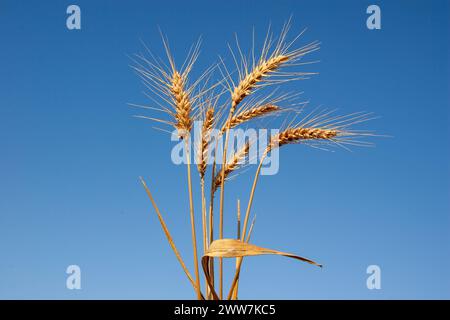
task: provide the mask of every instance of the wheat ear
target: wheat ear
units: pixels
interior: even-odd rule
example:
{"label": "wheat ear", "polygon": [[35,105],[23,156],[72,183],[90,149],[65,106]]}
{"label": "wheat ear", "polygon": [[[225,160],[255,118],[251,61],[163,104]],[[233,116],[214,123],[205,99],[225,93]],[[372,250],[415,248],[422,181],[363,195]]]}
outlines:
{"label": "wheat ear", "polygon": [[267,147],[266,151],[268,152],[276,147],[280,147],[287,144],[291,143],[295,143],[304,140],[330,140],[338,136],[339,132],[338,130],[330,129],[326,129],[310,127],[299,127],[295,128],[289,128],[271,137],[270,143]]}
{"label": "wheat ear", "polygon": [[201,141],[199,145],[198,156],[198,165],[197,163],[199,173],[201,178],[203,178],[205,174],[207,165],[211,130],[212,130],[214,123],[214,108],[210,107],[205,113],[205,115],[202,126],[201,133]]}
{"label": "wheat ear", "polygon": [[[233,128],[243,123],[251,120],[255,118],[261,117],[277,111],[281,110],[281,108],[275,105],[271,104],[266,104],[264,105],[248,109],[241,112],[232,117],[229,122],[229,129]],[[221,132],[225,132],[227,127],[228,123],[227,123],[222,127]]]}
{"label": "wheat ear", "polygon": [[258,83],[277,69],[285,62],[289,60],[289,55],[279,55],[271,57],[270,59],[261,61],[250,73],[246,75],[234,89],[232,95],[232,107],[236,106],[247,96],[248,96]]}
{"label": "wheat ear", "polygon": [[216,191],[222,184],[222,178],[226,179],[229,175],[229,174],[237,169],[242,161],[248,155],[250,148],[250,144],[248,141],[239,151],[235,153],[231,161],[224,165],[224,169],[223,170],[224,174],[218,173],[215,178],[214,187],[214,191]]}
{"label": "wheat ear", "polygon": [[192,106],[190,101],[188,92],[185,89],[186,78],[181,75],[178,71],[174,71],[172,78],[172,82],[171,91],[172,92],[175,106],[175,116],[176,122],[175,126],[178,130],[179,137],[184,137],[187,133],[191,131],[192,125],[192,119],[191,114]]}

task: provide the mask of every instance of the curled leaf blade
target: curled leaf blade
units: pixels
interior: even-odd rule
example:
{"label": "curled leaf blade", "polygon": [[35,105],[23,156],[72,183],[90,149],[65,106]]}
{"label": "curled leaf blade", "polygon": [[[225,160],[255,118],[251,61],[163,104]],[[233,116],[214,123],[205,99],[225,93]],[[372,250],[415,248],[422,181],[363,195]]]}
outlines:
{"label": "curled leaf blade", "polygon": [[315,265],[321,267],[323,266],[312,260],[293,254],[271,249],[260,247],[240,240],[234,239],[219,239],[212,242],[208,250],[206,251],[204,256],[212,257],[231,258],[243,257],[247,256],[268,255],[280,255],[292,258]]}
{"label": "curled leaf blade", "polygon": [[202,258],[202,265],[214,299],[219,299],[216,292],[214,290],[210,276],[208,267],[210,258],[240,258],[248,256],[269,255],[280,255],[302,261],[322,268],[322,265],[310,259],[293,254],[271,249],[261,247],[235,239],[219,239],[212,242]]}

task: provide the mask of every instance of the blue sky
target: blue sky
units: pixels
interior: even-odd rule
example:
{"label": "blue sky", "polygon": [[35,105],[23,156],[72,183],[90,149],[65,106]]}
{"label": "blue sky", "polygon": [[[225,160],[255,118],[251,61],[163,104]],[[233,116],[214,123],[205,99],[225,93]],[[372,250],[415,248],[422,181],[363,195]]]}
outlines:
{"label": "blue sky", "polygon": [[[323,270],[280,257],[255,257],[244,260],[239,298],[338,299],[433,299],[450,298],[449,117],[449,1],[229,1],[75,1],[44,1],[38,5],[16,1],[2,1],[0,5],[0,153],[0,299],[40,298],[77,299],[109,298],[140,299],[195,298],[192,290],[168,245],[138,178],[141,174],[148,180],[175,239],[191,270],[185,169],[170,162],[172,143],[166,134],[153,130],[151,123],[131,117],[137,112],[126,103],[147,103],[142,86],[130,68],[128,55],[141,51],[140,38],[158,54],[162,54],[158,25],[168,35],[176,58],[182,59],[191,43],[203,35],[202,53],[195,70],[202,70],[227,51],[227,42],[233,42],[234,32],[250,40],[253,25],[263,35],[269,23],[278,28],[293,14],[293,32],[309,29],[301,42],[321,40],[321,50],[313,55],[321,62],[313,66],[319,75],[291,86],[300,91],[312,106],[321,105],[348,113],[362,110],[375,112],[381,119],[367,123],[364,127],[393,137],[373,139],[377,147],[328,152],[301,146],[290,146],[281,151],[280,173],[260,180],[253,209],[258,216],[252,243],[310,257],[324,264]],[[248,199],[251,172],[229,183],[227,200]],[[67,265],[78,264],[82,271],[82,290],[68,290],[65,286]],[[66,29],[66,7],[73,3],[81,6],[82,30]],[[366,7],[378,3],[382,13],[382,30],[366,29]],[[373,264],[381,266],[382,290],[368,290],[366,286],[366,267]],[[226,216],[226,236],[234,236],[234,214]],[[225,210],[232,213],[234,202],[229,202]],[[234,261],[225,264],[232,269]]]}

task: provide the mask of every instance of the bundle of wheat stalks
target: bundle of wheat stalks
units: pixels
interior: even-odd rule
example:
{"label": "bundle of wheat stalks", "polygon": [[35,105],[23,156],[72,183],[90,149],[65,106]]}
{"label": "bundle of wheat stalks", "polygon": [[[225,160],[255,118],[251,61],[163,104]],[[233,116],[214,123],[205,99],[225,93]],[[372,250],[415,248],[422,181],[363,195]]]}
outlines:
{"label": "bundle of wheat stalks", "polygon": [[[296,119],[298,112],[295,108],[285,108],[281,105],[288,100],[288,95],[276,96],[272,94],[253,99],[249,96],[256,95],[269,85],[278,86],[288,81],[306,79],[311,73],[291,70],[307,63],[300,60],[320,47],[317,41],[294,49],[300,34],[291,41],[287,41],[289,22],[283,26],[278,37],[274,37],[269,29],[259,57],[255,59],[254,46],[249,58],[244,56],[237,41],[237,50],[230,50],[237,69],[231,73],[223,60],[207,70],[194,82],[188,78],[199,53],[199,42],[194,45],[182,67],[177,68],[165,37],[163,41],[168,59],[168,64],[156,59],[146,47],[146,54],[136,54],[133,67],[151,92],[158,109],[164,111],[171,119],[141,117],[168,124],[176,130],[179,138],[185,141],[190,224],[195,272],[192,276],[175,244],[161,213],[145,181],[140,179],[155,210],[168,241],[187,277],[195,290],[198,299],[237,299],[240,271],[244,257],[269,254],[289,257],[321,267],[321,265],[309,259],[292,254],[260,247],[249,243],[255,220],[249,226],[250,214],[256,186],[264,159],[276,149],[288,144],[318,142],[340,145],[360,143],[353,138],[365,133],[349,130],[350,125],[368,120],[368,114],[358,113],[345,116],[331,116],[330,112],[310,113],[295,124],[293,120],[281,128],[279,132],[271,137],[258,163],[244,217],[242,227],[239,201],[237,211],[238,237],[231,239],[224,239],[224,219],[225,185],[231,174],[237,171],[249,154],[250,146],[254,141],[246,141],[241,148],[228,157],[230,129],[246,124],[253,119],[278,115],[285,110],[290,118]],[[196,160],[201,192],[201,215],[203,254],[199,261],[191,172],[190,141],[195,121],[202,121],[200,140],[195,146]],[[223,258],[236,258],[235,275],[228,290],[224,295],[223,272]],[[218,144],[211,137],[214,128],[219,132],[218,136],[226,141],[222,145],[222,159],[216,159],[216,153],[209,150]],[[210,189],[207,197],[205,186],[206,178],[210,176]],[[213,75],[219,69],[221,77],[215,82],[211,81]],[[200,271],[200,261],[204,279],[204,291],[201,286]],[[216,218],[218,209],[218,233],[214,228]],[[215,267],[215,257],[219,263]],[[220,201],[215,205],[216,198]]]}

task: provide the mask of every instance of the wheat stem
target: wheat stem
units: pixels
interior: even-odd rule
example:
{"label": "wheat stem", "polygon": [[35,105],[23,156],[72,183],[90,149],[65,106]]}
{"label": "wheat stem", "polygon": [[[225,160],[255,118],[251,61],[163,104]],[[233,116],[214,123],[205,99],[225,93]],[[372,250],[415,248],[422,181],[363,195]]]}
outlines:
{"label": "wheat stem", "polygon": [[241,229],[241,214],[240,205],[240,201],[238,198],[237,203],[237,239],[240,239]]}
{"label": "wheat stem", "polygon": [[[264,159],[267,153],[263,153],[265,154],[262,156],[255,174],[254,180],[253,182],[249,200],[246,211],[241,239],[241,241],[244,241],[249,217],[250,209],[253,201],[254,193],[255,192],[258,179],[260,171],[261,170]],[[237,262],[235,275],[233,279],[229,293],[227,299],[230,300],[237,284],[239,278],[240,272],[241,267],[243,259],[242,257],[238,258],[237,257]]]}
{"label": "wheat stem", "polygon": [[[204,177],[201,177],[200,181],[201,187],[202,208],[202,232],[203,238],[202,236],[203,244],[203,252],[204,254],[207,250],[208,246],[207,231],[206,210],[205,188],[205,186]],[[205,293],[208,298],[209,294],[209,287],[207,283],[206,282],[206,277],[205,279]]]}
{"label": "wheat stem", "polygon": [[[211,176],[210,200],[209,209],[209,246],[214,240],[214,195],[213,188],[215,172],[216,167],[216,163],[215,159],[214,159]],[[209,270],[211,282],[213,289],[215,284],[214,273],[214,259],[210,259],[209,262]],[[208,298],[212,298],[212,295],[210,291],[210,297]]]}
{"label": "wheat stem", "polygon": [[[220,222],[219,231],[221,240],[223,237],[223,209],[224,205],[223,201],[224,195],[225,168],[227,148],[229,136],[229,132],[231,121],[237,106],[244,98],[250,94],[252,90],[256,87],[257,83],[261,81],[272,72],[279,68],[281,64],[289,60],[289,56],[277,55],[267,60],[263,60],[248,74],[244,77],[234,89],[231,96],[231,106],[227,121],[225,130],[226,134],[221,174],[220,207]],[[223,263],[222,258],[219,258],[220,268],[220,299],[223,299]]]}
{"label": "wheat stem", "polygon": [[[245,242],[247,242],[248,243],[251,237],[256,219],[256,215],[255,215],[252,220],[247,237],[246,236]],[[232,300],[237,300],[238,298],[239,280],[239,275],[238,278],[236,282],[235,288],[232,296]],[[240,265],[236,259],[236,272],[238,272],[241,266]]]}
{"label": "wheat stem", "polygon": [[[224,197],[224,189],[225,171],[226,155],[227,151],[227,147],[229,135],[229,131],[227,128],[226,133],[226,135],[222,162],[221,177],[222,177],[221,184],[220,200],[219,217],[219,239],[223,239],[223,219]],[[223,298],[223,258],[219,258],[219,296],[222,301]]]}
{"label": "wheat stem", "polygon": [[[223,220],[224,198],[224,190],[225,172],[227,153],[227,149],[229,138],[229,122],[232,117],[237,105],[235,104],[231,106],[227,121],[228,123],[227,127],[225,131],[225,141],[222,159],[221,178],[220,204],[219,215],[219,239],[223,239]],[[219,258],[219,291],[220,299],[223,300],[223,258]]]}
{"label": "wheat stem", "polygon": [[[208,152],[210,140],[210,133],[212,129],[214,121],[214,107],[209,107],[205,113],[203,122],[201,130],[201,141],[199,145],[197,166],[200,176],[201,193],[202,207],[202,216],[203,248],[204,254],[208,247],[208,238],[206,214],[205,182],[205,174],[207,166]],[[209,287],[206,283],[206,294],[209,298]]]}
{"label": "wheat stem", "polygon": [[[237,203],[237,239],[240,240],[241,236],[241,214],[240,205],[240,201],[238,198]],[[236,285],[234,292],[233,297],[236,301],[237,298],[238,288],[239,282],[237,282]],[[238,259],[236,258],[235,272],[238,272]]]}
{"label": "wheat stem", "polygon": [[186,152],[187,168],[188,182],[189,204],[190,212],[191,230],[192,240],[194,264],[196,280],[196,285],[198,289],[197,293],[199,300],[201,296],[200,287],[200,283],[199,272],[198,261],[197,246],[196,235],[195,224],[194,213],[193,196],[192,191],[191,172],[190,165],[191,165],[189,148],[190,148],[188,139],[184,139],[185,141]]}

